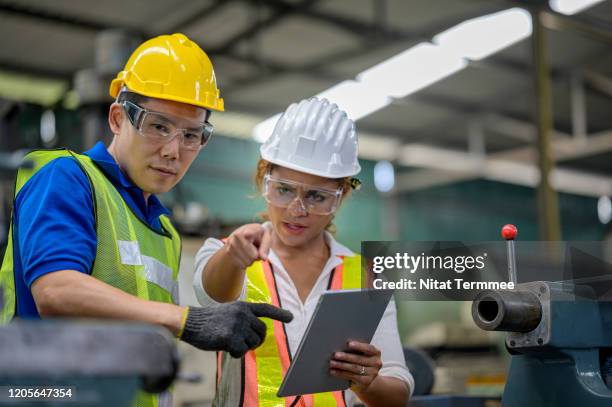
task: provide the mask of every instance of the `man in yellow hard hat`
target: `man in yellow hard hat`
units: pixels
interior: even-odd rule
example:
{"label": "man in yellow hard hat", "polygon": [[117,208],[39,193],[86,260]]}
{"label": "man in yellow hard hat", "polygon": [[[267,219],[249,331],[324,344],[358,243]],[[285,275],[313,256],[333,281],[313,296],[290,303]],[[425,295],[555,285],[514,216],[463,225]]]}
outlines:
{"label": "man in yellow hard hat", "polygon": [[[269,317],[287,322],[293,318],[289,312],[268,305],[238,302],[210,307],[181,307],[177,305],[180,238],[167,216],[168,212],[154,195],[168,191],[178,183],[212,135],[211,110],[223,111],[224,107],[209,58],[197,45],[182,34],[160,36],[147,41],[134,51],[124,68],[110,84],[110,95],[116,99],[109,109],[108,122],[114,137],[108,149],[101,142],[82,155],[66,150],[43,150],[31,152],[27,158],[35,163],[33,168],[20,170],[17,177],[10,239],[0,272],[0,285],[5,295],[5,306],[0,315],[0,322],[8,322],[15,318],[37,318],[49,316],[87,317],[141,321],[164,326],[181,339],[201,349],[229,351],[236,358],[263,342],[266,326],[257,317]],[[161,402],[154,395],[140,394],[137,401],[138,406],[157,406]]]}

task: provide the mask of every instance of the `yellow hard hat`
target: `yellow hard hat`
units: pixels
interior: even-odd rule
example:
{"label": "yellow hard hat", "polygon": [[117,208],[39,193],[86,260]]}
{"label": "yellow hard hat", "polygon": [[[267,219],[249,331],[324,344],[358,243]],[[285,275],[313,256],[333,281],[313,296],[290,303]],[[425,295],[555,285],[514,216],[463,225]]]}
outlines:
{"label": "yellow hard hat", "polygon": [[215,76],[212,64],[205,52],[195,43],[182,34],[173,34],[155,37],[141,44],[131,55],[124,68],[111,83],[109,90],[110,95],[115,99],[122,87],[126,86],[129,90],[142,95],[155,98],[175,101],[198,106],[208,109],[220,111],[224,111],[224,102],[217,87]]}

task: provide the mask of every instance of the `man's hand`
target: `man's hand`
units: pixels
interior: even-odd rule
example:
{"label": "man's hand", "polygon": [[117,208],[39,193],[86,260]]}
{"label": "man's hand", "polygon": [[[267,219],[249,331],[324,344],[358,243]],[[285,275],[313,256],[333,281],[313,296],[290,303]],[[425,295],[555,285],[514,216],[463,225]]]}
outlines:
{"label": "man's hand", "polygon": [[233,260],[238,267],[243,270],[250,266],[255,260],[267,260],[268,253],[270,249],[272,233],[270,229],[262,226],[261,224],[254,223],[245,225],[237,229],[228,237],[224,247],[225,251]]}
{"label": "man's hand", "polygon": [[293,315],[288,311],[266,304],[237,301],[232,303],[220,304],[204,307],[189,307],[188,313],[181,337],[183,341],[203,350],[214,351],[227,351],[235,358],[242,357],[245,353],[261,344],[265,338],[266,332],[266,326],[258,317],[266,317],[287,323],[293,319]]}

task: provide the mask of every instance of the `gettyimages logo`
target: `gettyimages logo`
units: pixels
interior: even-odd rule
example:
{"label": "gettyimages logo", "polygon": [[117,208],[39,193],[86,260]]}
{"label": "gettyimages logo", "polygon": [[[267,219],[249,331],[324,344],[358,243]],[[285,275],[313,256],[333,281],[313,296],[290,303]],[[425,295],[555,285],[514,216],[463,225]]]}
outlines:
{"label": "gettyimages logo", "polygon": [[427,255],[423,252],[416,256],[404,252],[389,256],[374,256],[372,264],[372,271],[377,274],[390,270],[405,270],[412,273],[422,270],[435,271],[435,270],[446,271],[453,271],[460,274],[468,270],[483,270],[486,266],[485,262],[488,256],[487,252],[479,256],[465,255],[448,256],[436,255]]}
{"label": "gettyimages logo", "polygon": [[506,251],[505,242],[407,241],[375,242],[362,242],[362,255],[365,260],[364,274],[362,281],[365,286],[375,289],[389,289],[396,290],[396,298],[411,300],[470,300],[478,289],[513,289],[515,284],[507,279]]}

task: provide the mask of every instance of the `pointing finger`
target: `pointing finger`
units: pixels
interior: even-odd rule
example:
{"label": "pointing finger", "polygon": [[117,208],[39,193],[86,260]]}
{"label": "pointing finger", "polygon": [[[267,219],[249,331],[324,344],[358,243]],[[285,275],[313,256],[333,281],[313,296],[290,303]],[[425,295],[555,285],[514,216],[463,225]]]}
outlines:
{"label": "pointing finger", "polygon": [[267,260],[269,251],[271,246],[272,238],[272,231],[267,228],[262,228],[264,229],[263,234],[259,247],[259,257],[263,260]]}
{"label": "pointing finger", "polygon": [[286,323],[290,322],[293,318],[292,313],[286,310],[273,306],[269,304],[259,303],[249,303],[249,306],[254,314],[258,317],[266,317]]}

